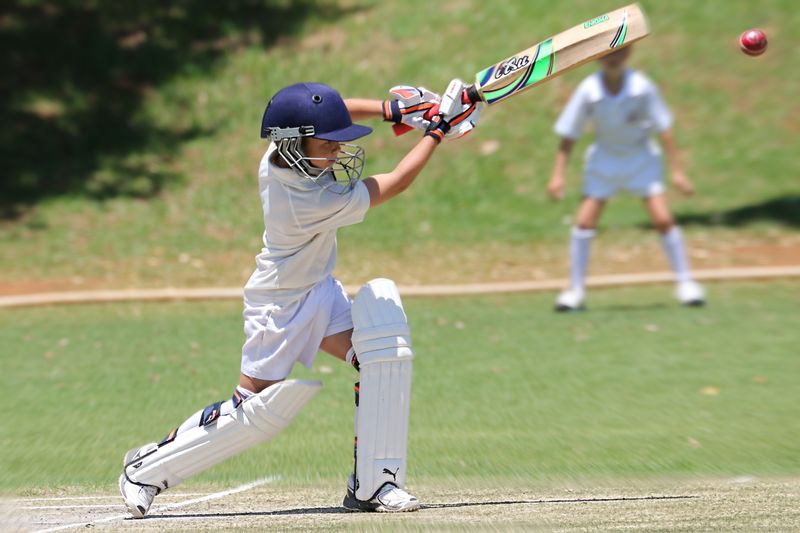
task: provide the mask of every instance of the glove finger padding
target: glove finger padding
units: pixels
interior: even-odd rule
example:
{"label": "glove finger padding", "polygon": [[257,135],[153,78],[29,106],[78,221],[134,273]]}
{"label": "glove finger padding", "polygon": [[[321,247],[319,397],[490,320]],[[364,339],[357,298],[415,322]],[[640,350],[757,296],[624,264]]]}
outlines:
{"label": "glove finger padding", "polygon": [[483,105],[483,102],[476,103],[462,104],[456,104],[459,106],[452,116],[444,118],[449,122],[451,127],[449,131],[444,137],[449,140],[462,137],[474,129],[477,125]]}
{"label": "glove finger padding", "polygon": [[404,124],[413,128],[424,130],[428,128],[430,121],[425,118],[425,114],[441,101],[441,96],[423,87],[417,87],[401,85],[390,88],[390,100],[384,103],[384,119],[399,124]]}
{"label": "glove finger padding", "polygon": [[439,103],[442,99],[438,94],[423,87],[416,87],[405,85],[399,85],[391,88],[389,91],[392,99],[401,101],[406,106],[411,106],[423,102]]}

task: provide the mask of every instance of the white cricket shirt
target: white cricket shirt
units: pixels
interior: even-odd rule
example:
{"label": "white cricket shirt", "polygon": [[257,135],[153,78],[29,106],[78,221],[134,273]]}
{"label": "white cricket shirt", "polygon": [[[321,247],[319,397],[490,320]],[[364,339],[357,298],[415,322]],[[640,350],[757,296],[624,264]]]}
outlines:
{"label": "white cricket shirt", "polygon": [[584,79],[577,88],[559,117],[554,128],[555,132],[562,137],[573,139],[580,138],[588,123],[592,125],[595,135],[595,145],[604,152],[621,156],[630,155],[648,147],[651,135],[656,132],[662,132],[669,128],[672,122],[672,116],[654,83],[642,73],[628,68],[624,73],[622,88],[618,94],[612,95],[608,93],[602,80],[602,72],[597,72]]}
{"label": "white cricket shirt", "polygon": [[278,167],[269,160],[276,149],[273,143],[262,158],[259,171],[259,186],[264,218],[263,249],[256,257],[256,268],[245,286],[248,299],[255,302],[276,303],[293,301],[303,296],[315,285],[331,274],[335,268],[337,251],[336,228],[361,222],[370,206],[370,195],[365,184],[359,180],[352,189],[342,193],[327,189],[292,170]]}

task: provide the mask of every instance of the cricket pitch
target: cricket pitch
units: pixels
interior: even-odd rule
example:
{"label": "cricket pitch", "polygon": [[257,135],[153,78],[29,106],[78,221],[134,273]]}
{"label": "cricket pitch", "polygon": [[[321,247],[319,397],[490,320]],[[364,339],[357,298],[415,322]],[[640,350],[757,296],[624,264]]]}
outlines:
{"label": "cricket pitch", "polygon": [[800,478],[760,479],[744,476],[738,478],[647,483],[642,480],[627,482],[616,480],[601,484],[524,489],[516,481],[513,488],[493,486],[464,488],[462,482],[436,486],[424,485],[410,487],[424,502],[419,512],[394,515],[350,513],[339,507],[340,490],[328,483],[315,487],[274,486],[270,483],[247,485],[248,490],[231,490],[212,493],[167,492],[157,498],[150,515],[141,521],[123,518],[124,510],[118,495],[49,496],[2,498],[2,530],[75,530],[88,528],[111,530],[237,530],[254,529],[303,530],[544,530],[548,531],[621,530],[719,531],[748,530],[777,531],[800,530]]}

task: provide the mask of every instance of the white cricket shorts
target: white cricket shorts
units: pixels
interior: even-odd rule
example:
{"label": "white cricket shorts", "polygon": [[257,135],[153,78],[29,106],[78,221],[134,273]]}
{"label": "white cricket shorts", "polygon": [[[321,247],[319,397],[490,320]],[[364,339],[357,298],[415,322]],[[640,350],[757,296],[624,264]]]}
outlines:
{"label": "white cricket shorts", "polygon": [[605,199],[614,196],[621,188],[643,198],[647,198],[664,192],[664,186],[662,180],[663,169],[661,153],[647,148],[630,155],[619,156],[610,153],[595,145],[591,145],[587,151],[585,162],[583,190],[583,196],[601,199]]}
{"label": "white cricket shorts", "polygon": [[341,284],[330,276],[315,286],[299,300],[283,305],[255,301],[245,293],[244,325],[245,341],[242,350],[241,373],[251,377],[264,380],[281,380],[288,376],[297,361],[310,368],[324,338],[352,328],[351,301]]}

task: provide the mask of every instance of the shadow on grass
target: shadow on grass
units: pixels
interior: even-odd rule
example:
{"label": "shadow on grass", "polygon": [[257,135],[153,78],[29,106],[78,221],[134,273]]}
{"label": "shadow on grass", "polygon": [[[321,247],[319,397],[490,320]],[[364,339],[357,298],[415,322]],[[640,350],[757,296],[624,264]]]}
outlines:
{"label": "shadow on grass", "polygon": [[211,132],[186,124],[177,108],[164,127],[141,115],[140,109],[146,97],[159,86],[178,74],[209,76],[225,54],[246,46],[270,46],[283,37],[297,32],[308,18],[332,20],[358,8],[340,8],[335,3],[310,0],[238,0],[234,2],[209,2],[201,0],[172,0],[168,2],[99,2],[88,0],[19,0],[0,3],[0,119],[0,219],[16,218],[42,199],[56,195],[75,194],[101,199],[122,195],[145,197],[155,195],[168,183],[178,178],[168,170],[170,158],[182,142]]}
{"label": "shadow on grass", "polygon": [[[428,510],[472,507],[522,505],[603,503],[618,502],[672,500],[684,500],[698,498],[693,495],[675,495],[670,496],[615,497],[601,498],[579,498],[557,499],[523,500],[494,500],[475,502],[460,502],[421,505],[421,511]],[[352,512],[340,506],[334,507],[316,507],[298,508],[270,511],[257,511],[206,513],[176,514],[155,514],[146,516],[144,520],[167,519],[254,517],[263,516],[308,515],[313,514],[351,514]]]}
{"label": "shadow on grass", "polygon": [[[678,224],[685,226],[697,225],[702,226],[713,226],[740,227],[759,222],[774,222],[789,227],[800,228],[800,195],[785,195],[772,198],[761,202],[730,209],[725,211],[706,213],[676,215]],[[651,227],[644,223],[641,227]]]}
{"label": "shadow on grass", "polygon": [[619,304],[599,305],[592,308],[598,310],[616,312],[628,313],[640,311],[643,312],[647,312],[659,310],[671,309],[679,305],[676,303],[657,302],[659,303],[645,303],[637,305],[635,304]]}

